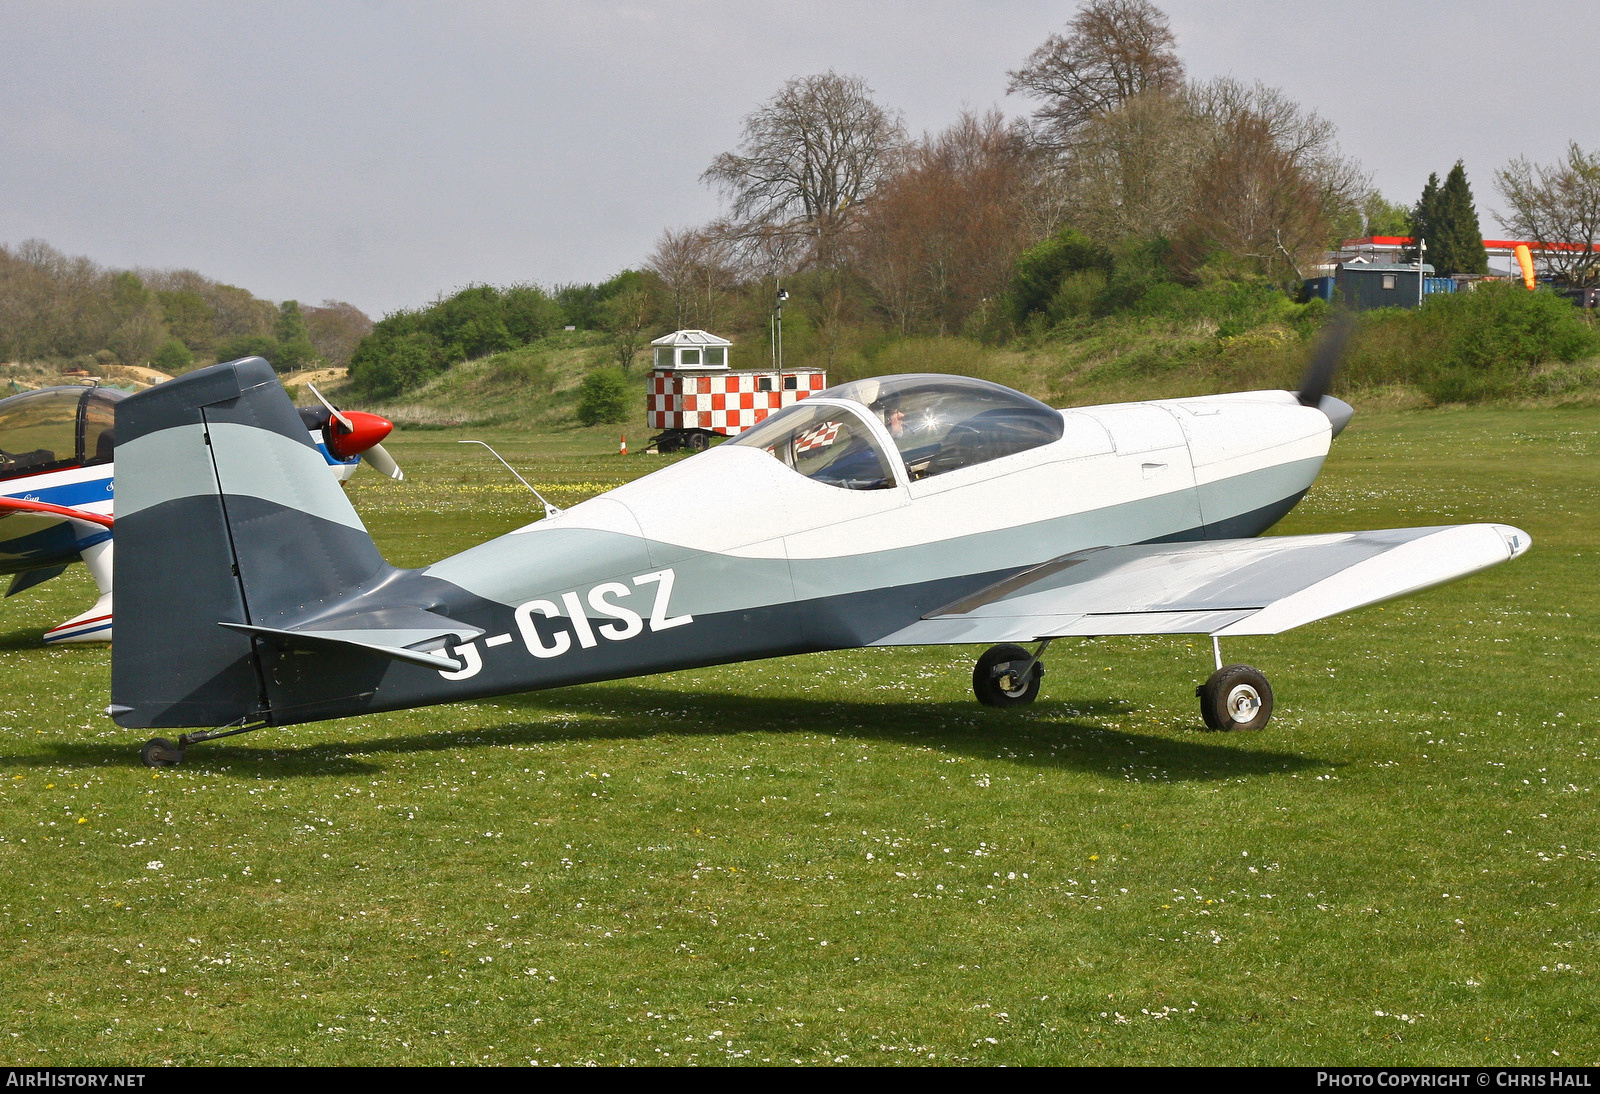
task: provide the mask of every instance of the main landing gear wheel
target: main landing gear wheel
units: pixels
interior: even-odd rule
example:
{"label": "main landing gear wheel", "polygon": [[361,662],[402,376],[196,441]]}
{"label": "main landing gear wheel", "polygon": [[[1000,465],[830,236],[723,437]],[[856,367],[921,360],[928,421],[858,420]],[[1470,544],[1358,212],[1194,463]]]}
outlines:
{"label": "main landing gear wheel", "polygon": [[1205,725],[1214,730],[1258,730],[1264,728],[1270,719],[1274,702],[1272,688],[1263,673],[1251,666],[1243,664],[1225,665],[1212,674],[1196,691]]}
{"label": "main landing gear wheel", "polygon": [[[977,699],[985,705],[1001,708],[1026,705],[1034,701],[1039,691],[1044,665],[1025,649],[1017,645],[1005,644],[992,647],[979,658],[973,671],[973,687]],[[1027,669],[1026,679],[1022,674]]]}
{"label": "main landing gear wheel", "polygon": [[156,738],[146,742],[141,751],[141,759],[146,766],[156,768],[175,766],[181,762],[186,751],[165,738]]}

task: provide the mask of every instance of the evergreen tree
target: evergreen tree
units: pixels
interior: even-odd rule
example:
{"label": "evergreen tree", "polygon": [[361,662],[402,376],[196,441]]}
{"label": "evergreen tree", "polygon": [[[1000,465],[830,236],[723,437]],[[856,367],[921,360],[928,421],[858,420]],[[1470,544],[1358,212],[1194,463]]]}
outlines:
{"label": "evergreen tree", "polygon": [[294,300],[285,300],[281,306],[275,326],[275,334],[278,341],[285,343],[301,341],[310,342],[309,333],[298,302]]}
{"label": "evergreen tree", "polygon": [[[1413,215],[1416,233],[1427,242],[1427,260],[1440,276],[1488,273],[1487,256],[1473,199],[1462,161],[1458,160],[1441,187],[1435,174],[1431,174]],[[1408,260],[1415,261],[1415,249],[1408,252]]]}
{"label": "evergreen tree", "polygon": [[1458,160],[1448,175],[1439,194],[1439,220],[1435,228],[1439,235],[1438,251],[1430,250],[1430,259],[1442,275],[1488,274],[1487,256],[1473,199],[1462,161]]}
{"label": "evergreen tree", "polygon": [[1430,173],[1421,195],[1411,214],[1411,220],[1413,244],[1402,253],[1402,262],[1413,263],[1418,261],[1417,239],[1425,240],[1430,247],[1436,246],[1437,234],[1435,228],[1439,205],[1439,181],[1436,173]]}
{"label": "evergreen tree", "polygon": [[278,372],[290,372],[309,367],[315,363],[317,355],[310,338],[308,329],[297,301],[287,299],[281,307],[275,328],[277,346],[275,353],[265,354]]}

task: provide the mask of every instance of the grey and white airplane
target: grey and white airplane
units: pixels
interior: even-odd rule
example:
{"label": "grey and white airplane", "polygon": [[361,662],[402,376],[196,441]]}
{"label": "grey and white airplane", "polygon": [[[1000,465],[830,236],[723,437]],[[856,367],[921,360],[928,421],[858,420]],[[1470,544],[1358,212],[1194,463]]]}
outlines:
{"label": "grey and white airplane", "polygon": [[1332,365],[1314,366],[1300,392],[1268,391],[1058,410],[998,384],[945,375],[897,375],[834,386],[776,414],[727,443],[432,565],[409,571],[386,564],[266,362],[253,357],[206,368],[128,398],[116,406],[118,640],[113,648],[111,716],[124,727],[204,729],[145,745],[145,763],[176,764],[195,742],[261,728],[768,657],[868,646],[997,643],[974,667],[976,697],[995,707],[1031,702],[1039,692],[1044,645],[1061,636],[1196,634],[1213,636],[1218,669],[1198,691],[1206,724],[1217,729],[1260,729],[1272,714],[1272,688],[1254,667],[1222,664],[1220,639],[1274,633],[1471,574],[1522,554],[1530,537],[1512,526],[1479,524],[1256,539],[1305,496],[1352,408],[1324,393]]}

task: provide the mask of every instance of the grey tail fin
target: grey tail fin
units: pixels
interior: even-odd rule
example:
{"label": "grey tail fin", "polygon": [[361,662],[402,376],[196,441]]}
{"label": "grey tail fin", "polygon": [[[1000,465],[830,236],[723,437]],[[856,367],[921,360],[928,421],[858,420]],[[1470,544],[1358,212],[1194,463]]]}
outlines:
{"label": "grey tail fin", "polygon": [[307,432],[269,364],[258,357],[211,366],[134,395],[116,405],[116,632],[112,668],[112,716],[129,727],[220,726],[237,722],[273,721],[271,671],[258,633],[292,628],[297,620],[345,600],[392,574]]}

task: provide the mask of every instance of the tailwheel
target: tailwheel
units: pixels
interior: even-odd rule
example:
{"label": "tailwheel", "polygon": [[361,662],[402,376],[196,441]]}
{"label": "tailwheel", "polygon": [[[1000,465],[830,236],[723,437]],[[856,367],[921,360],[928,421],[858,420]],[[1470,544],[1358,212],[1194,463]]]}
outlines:
{"label": "tailwheel", "polygon": [[233,736],[254,731],[265,726],[267,722],[263,719],[250,723],[247,716],[216,730],[187,733],[180,736],[176,744],[164,738],[156,738],[146,742],[141,751],[141,758],[146,765],[152,767],[165,767],[174,766],[183,761],[189,747],[199,742]]}
{"label": "tailwheel", "polygon": [[979,658],[973,671],[973,687],[977,699],[985,705],[1002,708],[1029,704],[1037,697],[1044,668],[1042,661],[1022,647],[1010,644],[993,646]]}
{"label": "tailwheel", "polygon": [[165,738],[156,738],[147,742],[141,750],[141,759],[146,766],[156,768],[176,766],[184,759],[185,751]]}
{"label": "tailwheel", "polygon": [[1200,700],[1202,716],[1208,728],[1221,731],[1242,730],[1258,730],[1264,728],[1270,719],[1274,702],[1272,689],[1265,675],[1253,667],[1245,664],[1233,664],[1219,667],[1195,693]]}

